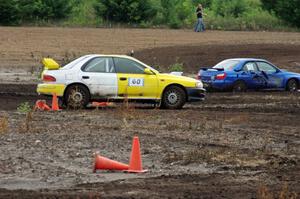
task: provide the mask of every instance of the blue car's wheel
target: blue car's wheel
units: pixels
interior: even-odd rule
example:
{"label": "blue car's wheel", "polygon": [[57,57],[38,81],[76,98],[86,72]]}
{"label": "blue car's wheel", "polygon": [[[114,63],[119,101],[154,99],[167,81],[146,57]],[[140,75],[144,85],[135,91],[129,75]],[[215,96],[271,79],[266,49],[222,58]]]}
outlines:
{"label": "blue car's wheel", "polygon": [[247,89],[247,87],[244,81],[238,81],[234,83],[233,88],[233,92],[245,92]]}
{"label": "blue car's wheel", "polygon": [[298,82],[294,79],[292,79],[288,81],[287,86],[287,91],[294,92],[296,92],[298,89]]}

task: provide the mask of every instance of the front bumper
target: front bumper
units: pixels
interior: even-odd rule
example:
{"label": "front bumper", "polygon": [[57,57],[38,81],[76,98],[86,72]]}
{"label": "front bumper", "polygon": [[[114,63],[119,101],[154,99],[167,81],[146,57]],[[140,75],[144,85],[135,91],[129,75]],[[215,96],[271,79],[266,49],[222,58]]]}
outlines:
{"label": "front bumper", "polygon": [[64,93],[66,86],[63,84],[38,84],[37,88],[37,92],[38,94],[47,95],[53,95],[54,93],[58,96],[60,96],[60,97],[64,95]]}
{"label": "front bumper", "polygon": [[203,101],[205,99],[205,95],[206,91],[205,89],[197,88],[187,88],[188,102],[192,102]]}

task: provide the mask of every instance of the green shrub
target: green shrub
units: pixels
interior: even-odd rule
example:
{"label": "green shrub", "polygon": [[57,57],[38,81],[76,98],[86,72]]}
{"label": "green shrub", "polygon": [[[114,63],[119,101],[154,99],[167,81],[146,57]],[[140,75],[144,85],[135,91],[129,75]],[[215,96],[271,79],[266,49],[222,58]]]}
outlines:
{"label": "green shrub", "polygon": [[300,1],[298,0],[262,0],[262,1],[264,8],[265,8],[271,11],[274,11],[276,14],[278,16],[284,20],[298,27],[300,27]]}
{"label": "green shrub", "polygon": [[268,12],[261,9],[257,9],[259,10],[250,10],[250,11],[246,13],[241,17],[242,23],[245,27],[241,29],[254,30],[263,30],[280,29],[283,25],[282,21],[277,18],[273,15]]}
{"label": "green shrub", "polygon": [[176,63],[169,66],[169,71],[172,72],[183,72],[184,67],[183,63],[179,63],[177,61]]}
{"label": "green shrub", "polygon": [[23,1],[15,0],[0,0],[0,23],[4,25],[12,25],[27,22],[45,21],[63,19],[67,17],[70,13],[72,9],[72,5],[71,1],[75,0],[21,0]]}
{"label": "green shrub", "polygon": [[212,0],[192,0],[192,3],[195,5],[201,4],[205,7],[210,7],[212,2]]}
{"label": "green shrub", "polygon": [[31,111],[32,109],[32,108],[29,103],[30,102],[24,102],[20,104],[17,108],[18,112],[23,113],[27,113]]}
{"label": "green shrub", "polygon": [[142,1],[138,0],[0,0],[0,25],[16,25],[28,23],[36,25],[47,25],[51,24],[73,26],[91,26],[116,24],[122,27],[130,25],[134,27],[148,28],[155,26],[167,26],[171,28],[192,28],[196,21],[196,7],[199,2],[204,6],[204,11],[207,15],[203,16],[207,29],[231,30],[290,30],[291,25],[300,27],[300,0],[146,0]]}
{"label": "green shrub", "polygon": [[255,0],[248,1],[248,6],[252,9],[248,9],[242,13],[240,13],[238,17],[231,15],[224,16],[216,15],[214,11],[210,10],[207,10],[208,17],[206,15],[205,21],[207,28],[221,30],[282,30],[284,27],[284,23],[275,16],[269,12],[262,9],[259,5],[260,5],[259,1]]}
{"label": "green shrub", "polygon": [[97,2],[97,0],[90,0],[86,1],[80,0],[73,0],[72,4],[73,6],[72,12],[71,13],[69,17],[63,24],[69,26],[96,26],[100,24],[102,24],[102,18],[97,16],[95,11],[94,6]]}
{"label": "green shrub", "polygon": [[20,13],[18,8],[16,5],[17,0],[0,0],[0,25],[15,25],[19,23],[21,18],[19,14]]}
{"label": "green shrub", "polygon": [[97,0],[97,2],[95,5],[96,14],[101,17],[108,21],[118,22],[129,23],[139,23],[143,21],[147,21],[152,18],[155,14],[156,12],[151,5],[149,0],[139,1],[141,0]]}
{"label": "green shrub", "polygon": [[27,0],[23,1],[19,1],[17,6],[19,6],[21,10],[21,15],[23,20],[31,21],[38,20],[54,20],[66,18],[71,12],[72,8],[71,0]]}
{"label": "green shrub", "polygon": [[213,0],[212,3],[211,8],[213,12],[217,15],[224,17],[230,16],[237,17],[241,16],[248,8],[249,5],[247,4],[246,0]]}

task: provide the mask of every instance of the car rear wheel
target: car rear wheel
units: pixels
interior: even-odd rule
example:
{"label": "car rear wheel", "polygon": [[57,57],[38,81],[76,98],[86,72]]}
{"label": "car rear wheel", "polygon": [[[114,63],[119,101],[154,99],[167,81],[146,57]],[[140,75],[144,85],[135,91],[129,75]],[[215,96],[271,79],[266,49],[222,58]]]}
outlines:
{"label": "car rear wheel", "polygon": [[247,86],[246,86],[245,82],[241,81],[238,81],[234,83],[233,88],[233,92],[245,92],[247,90]]}
{"label": "car rear wheel", "polygon": [[294,92],[296,92],[298,89],[298,82],[294,79],[292,79],[288,81],[287,86],[287,91]]}
{"label": "car rear wheel", "polygon": [[87,88],[81,85],[73,85],[69,87],[66,92],[64,97],[64,101],[67,107],[77,109],[86,107],[86,106],[89,102],[90,98],[90,94]]}
{"label": "car rear wheel", "polygon": [[167,88],[166,87],[165,93],[164,91],[161,104],[161,108],[174,109],[179,109],[183,107],[186,101],[186,95],[185,91],[181,88],[177,86],[171,86]]}

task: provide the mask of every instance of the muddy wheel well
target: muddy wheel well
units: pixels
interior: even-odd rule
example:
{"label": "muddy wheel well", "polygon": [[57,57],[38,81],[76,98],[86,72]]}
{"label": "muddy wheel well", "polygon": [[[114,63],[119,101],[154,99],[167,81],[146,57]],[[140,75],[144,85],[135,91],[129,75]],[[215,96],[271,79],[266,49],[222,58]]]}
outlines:
{"label": "muddy wheel well", "polygon": [[74,83],[70,84],[65,88],[63,98],[65,97],[66,92],[68,89],[69,88],[72,86],[77,85],[79,85],[85,87],[89,92],[90,94],[90,92],[89,88],[85,85],[81,83]]}
{"label": "muddy wheel well", "polygon": [[244,81],[245,80],[239,79],[235,81],[234,82],[232,85],[233,88],[234,86],[234,85],[238,83],[242,83],[246,85],[247,86],[246,82]]}
{"label": "muddy wheel well", "polygon": [[161,100],[164,94],[167,89],[168,88],[172,86],[176,86],[184,90],[184,91],[186,95],[186,100],[188,100],[188,96],[187,91],[185,87],[179,84],[171,84],[167,86],[166,86],[163,91],[161,96]]}
{"label": "muddy wheel well", "polygon": [[246,82],[244,80],[240,79],[237,80],[233,82],[235,83],[231,84],[233,85],[240,82],[244,83],[246,86]]}

